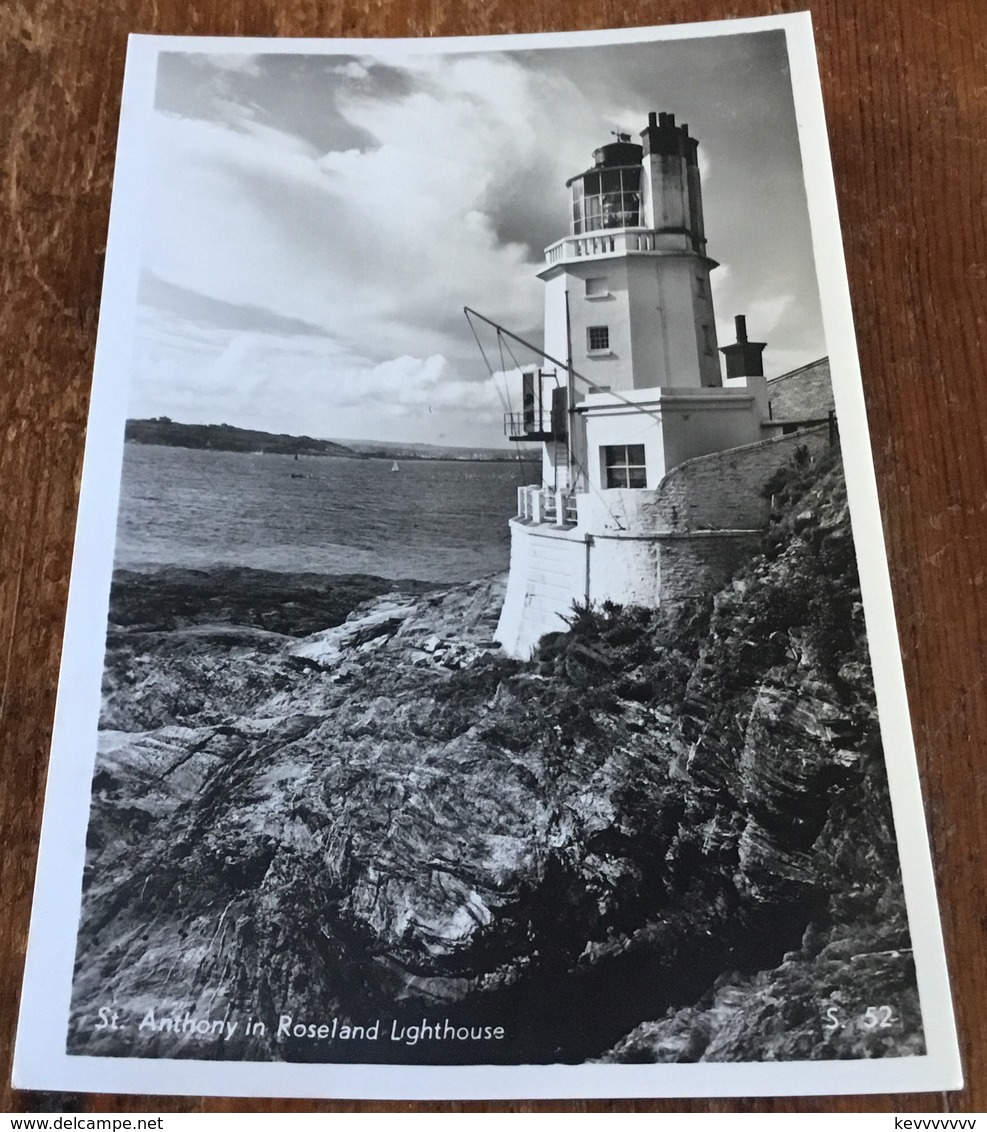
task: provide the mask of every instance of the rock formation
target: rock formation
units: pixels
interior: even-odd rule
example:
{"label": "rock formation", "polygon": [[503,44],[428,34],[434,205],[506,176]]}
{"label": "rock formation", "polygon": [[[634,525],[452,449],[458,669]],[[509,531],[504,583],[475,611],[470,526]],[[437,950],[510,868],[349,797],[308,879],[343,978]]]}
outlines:
{"label": "rock formation", "polygon": [[[281,578],[280,598],[265,610],[250,600],[222,604],[205,581],[184,588],[176,577],[121,576],[114,588],[69,1049],[82,1054],[348,1061],[482,1062],[747,1060],[905,1055],[922,1049],[921,1026],[841,474],[835,467],[792,470],[772,485],[777,512],[762,555],[714,599],[672,621],[655,611],[613,608],[574,610],[570,632],[546,638],[529,664],[505,659],[491,638],[504,583],[499,577],[437,591],[353,578],[336,588],[350,612],[312,633],[309,580]],[[425,1020],[503,1033],[466,1041],[369,1039],[375,1020],[397,1030]],[[358,1041],[339,1037],[339,1024],[364,1028]],[[242,591],[269,584],[240,572]]]}

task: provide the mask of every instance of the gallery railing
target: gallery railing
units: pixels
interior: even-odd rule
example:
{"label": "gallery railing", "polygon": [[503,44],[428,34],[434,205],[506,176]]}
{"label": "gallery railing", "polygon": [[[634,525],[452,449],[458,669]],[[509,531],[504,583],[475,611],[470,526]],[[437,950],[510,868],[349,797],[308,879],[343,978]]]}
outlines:
{"label": "gallery railing", "polygon": [[577,522],[577,509],[575,495],[569,492],[534,486],[518,487],[518,504],[517,517],[525,521],[537,524],[549,524],[561,527],[575,526]]}
{"label": "gallery railing", "polygon": [[612,254],[616,255],[637,252],[643,253],[661,250],[656,241],[656,235],[653,231],[641,229],[620,229],[609,232],[605,230],[583,235],[566,237],[549,246],[545,251],[546,261],[549,265],[589,256]]}

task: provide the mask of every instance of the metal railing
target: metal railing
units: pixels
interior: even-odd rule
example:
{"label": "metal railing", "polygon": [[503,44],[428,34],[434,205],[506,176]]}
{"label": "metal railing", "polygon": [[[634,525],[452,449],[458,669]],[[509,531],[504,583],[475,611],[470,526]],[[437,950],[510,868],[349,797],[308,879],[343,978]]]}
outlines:
{"label": "metal railing", "polygon": [[503,421],[504,435],[510,438],[530,437],[533,441],[550,439],[554,437],[551,415],[547,410],[540,413],[527,414],[523,412],[512,412],[504,414]]}

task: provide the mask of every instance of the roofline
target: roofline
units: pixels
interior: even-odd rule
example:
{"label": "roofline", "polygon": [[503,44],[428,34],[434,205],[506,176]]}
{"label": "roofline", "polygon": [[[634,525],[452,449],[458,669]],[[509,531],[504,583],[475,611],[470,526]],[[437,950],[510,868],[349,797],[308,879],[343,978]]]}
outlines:
{"label": "roofline", "polygon": [[778,381],[791,377],[820,365],[820,364],[829,362],[829,354],[824,356],[812,362],[782,374],[771,377],[766,379],[769,384]]}

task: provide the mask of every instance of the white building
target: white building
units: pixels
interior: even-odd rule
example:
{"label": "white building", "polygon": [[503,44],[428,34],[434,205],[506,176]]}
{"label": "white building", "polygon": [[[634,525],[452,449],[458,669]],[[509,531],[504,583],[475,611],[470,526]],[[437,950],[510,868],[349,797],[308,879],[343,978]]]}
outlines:
{"label": "white building", "polygon": [[523,411],[509,420],[512,439],[542,442],[542,483],[519,489],[518,514],[512,521],[511,577],[496,637],[511,655],[527,656],[543,633],[561,629],[574,601],[660,605],[705,592],[724,580],[755,547],[767,515],[759,489],[797,444],[825,444],[830,429],[804,430],[805,417],[774,420],[761,362],[762,343],[748,343],[743,318],[737,318],[738,342],[723,348],[728,377],[721,377],[709,275],[718,264],[707,255],[696,142],[671,114],[651,114],[639,146],[625,134],[594,152],[594,165],[568,182],[571,193],[570,233],[545,251],[545,367],[523,373]]}

